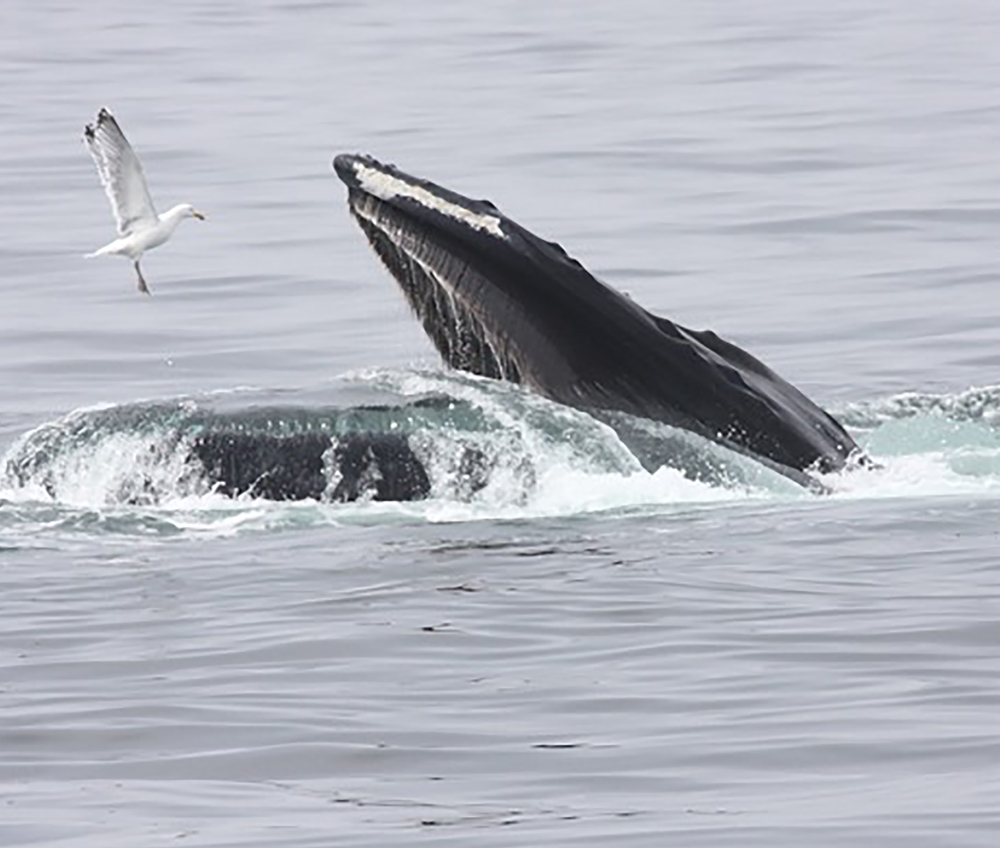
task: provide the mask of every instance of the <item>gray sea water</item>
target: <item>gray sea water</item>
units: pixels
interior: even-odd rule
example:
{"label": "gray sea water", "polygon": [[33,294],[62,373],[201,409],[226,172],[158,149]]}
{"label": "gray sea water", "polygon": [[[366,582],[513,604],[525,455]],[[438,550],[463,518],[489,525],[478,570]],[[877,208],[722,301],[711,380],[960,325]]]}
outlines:
{"label": "gray sea water", "polygon": [[[114,848],[166,845],[213,846],[994,846],[1000,832],[1000,241],[1000,6],[992,2],[495,2],[306,2],[194,0],[157,4],[9,0],[0,10],[0,730],[0,844]],[[348,216],[331,156],[361,150],[498,206],[655,312],[733,339],[842,418],[884,468],[831,478],[832,496],[818,497],[769,480],[721,488],[635,467],[606,429],[525,393],[446,372]],[[182,413],[347,409],[372,400],[403,402],[433,393],[449,396],[488,422],[480,444],[509,461],[481,492],[463,493],[448,465],[448,427],[430,445],[442,471],[430,500],[411,504],[285,504],[193,491],[130,416],[167,408]],[[209,213],[143,261],[154,296],[139,296],[127,262],[81,258],[114,237],[112,218],[79,134],[101,105],[112,109],[140,154],[160,209],[187,200]],[[13,475],[10,462],[44,441],[46,479]]]}

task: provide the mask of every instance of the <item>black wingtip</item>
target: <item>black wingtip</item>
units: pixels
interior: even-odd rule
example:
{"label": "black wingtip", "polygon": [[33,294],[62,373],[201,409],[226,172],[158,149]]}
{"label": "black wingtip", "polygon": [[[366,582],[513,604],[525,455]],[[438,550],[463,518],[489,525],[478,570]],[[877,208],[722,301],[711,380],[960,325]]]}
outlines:
{"label": "black wingtip", "polygon": [[105,122],[114,120],[112,115],[106,107],[100,107],[95,121],[86,125],[84,129],[84,137],[89,140],[93,139],[97,130]]}

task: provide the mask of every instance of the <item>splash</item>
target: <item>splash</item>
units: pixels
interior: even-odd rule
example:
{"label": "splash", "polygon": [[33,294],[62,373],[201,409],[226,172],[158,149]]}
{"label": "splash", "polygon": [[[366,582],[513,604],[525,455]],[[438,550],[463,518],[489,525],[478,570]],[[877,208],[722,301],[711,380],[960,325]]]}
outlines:
{"label": "splash", "polygon": [[[693,435],[647,422],[634,422],[628,447],[621,437],[627,429],[546,400],[516,386],[453,372],[377,370],[349,375],[343,382],[353,397],[359,387],[385,401],[359,406],[254,406],[255,393],[247,390],[220,412],[218,392],[193,399],[82,409],[37,427],[10,446],[0,464],[0,535],[27,529],[124,534],[221,536],[330,523],[436,522],[665,511],[750,502],[783,503],[816,497],[761,465]],[[903,394],[837,411],[881,467],[824,476],[834,499],[942,496],[994,497],[1000,488],[1000,386],[951,395]],[[211,433],[263,436],[278,443],[314,439],[330,446],[318,453],[318,483],[300,501],[276,500],[278,489],[261,485],[227,490],[208,474],[196,448]],[[378,465],[362,466],[353,489],[343,489],[345,446],[358,436],[401,440],[426,473],[426,490],[409,502],[380,497]],[[654,445],[670,462],[652,471],[637,458],[636,443]]]}
{"label": "splash", "polygon": [[848,426],[855,430],[860,444],[882,464],[880,469],[825,477],[835,496],[863,498],[940,496],[944,495],[993,496],[1000,490],[1000,387],[971,388],[957,394],[904,393],[867,403],[850,405],[834,413]]}

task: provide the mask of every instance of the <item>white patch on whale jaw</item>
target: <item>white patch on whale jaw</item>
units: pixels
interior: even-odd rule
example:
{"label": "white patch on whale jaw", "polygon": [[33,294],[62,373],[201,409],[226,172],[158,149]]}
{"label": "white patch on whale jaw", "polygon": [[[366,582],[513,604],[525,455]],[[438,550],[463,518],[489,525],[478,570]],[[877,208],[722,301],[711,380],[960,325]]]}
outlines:
{"label": "white patch on whale jaw", "polygon": [[353,164],[357,179],[362,190],[380,199],[388,201],[398,197],[405,197],[413,200],[427,208],[451,218],[477,230],[486,232],[498,238],[507,239],[502,229],[500,218],[494,215],[474,212],[458,204],[443,199],[424,187],[413,185],[404,180],[359,162]]}

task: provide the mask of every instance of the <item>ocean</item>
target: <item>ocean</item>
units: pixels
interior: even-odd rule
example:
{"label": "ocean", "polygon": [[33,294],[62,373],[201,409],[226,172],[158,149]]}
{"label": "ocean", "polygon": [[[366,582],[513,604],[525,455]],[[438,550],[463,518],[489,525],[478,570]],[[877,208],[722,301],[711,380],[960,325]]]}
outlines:
{"label": "ocean", "polygon": [[[1000,309],[999,6],[991,2],[751,3],[301,2],[212,0],[153,5],[10,1],[0,13],[0,431],[0,844],[7,846],[650,846],[992,846],[1000,829]],[[446,370],[350,217],[330,160],[339,152],[366,152],[498,207],[653,312],[739,343],[839,418],[881,467],[825,476],[825,497],[751,469],[733,486],[694,481],[669,468],[646,472],[605,425],[518,388]],[[279,435],[385,413],[418,430],[432,479],[431,497],[414,502],[289,502],[227,497],[195,480],[165,428],[229,415]],[[115,237],[110,209],[80,135],[102,105],[112,110],[139,154],[160,211],[186,201],[207,212],[142,262],[153,296],[137,294],[132,267],[118,258],[82,258]],[[471,444],[492,463],[488,484],[469,488],[457,456]]]}

